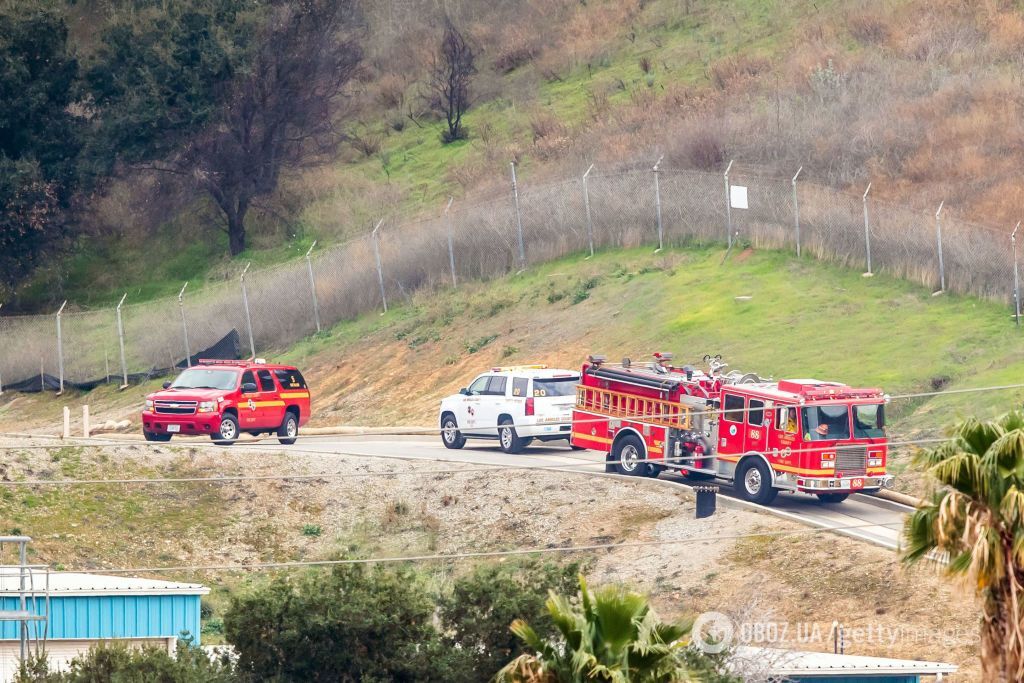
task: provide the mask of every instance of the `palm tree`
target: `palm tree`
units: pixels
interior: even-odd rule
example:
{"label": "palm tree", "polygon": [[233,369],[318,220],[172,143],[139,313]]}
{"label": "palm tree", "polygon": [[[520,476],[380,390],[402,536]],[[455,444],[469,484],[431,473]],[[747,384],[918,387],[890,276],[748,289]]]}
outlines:
{"label": "palm tree", "polygon": [[972,581],[983,599],[983,618],[981,622],[982,666],[985,681],[1024,680],[1024,521],[1024,413],[1012,412],[992,421],[967,420],[956,429],[952,440],[918,455],[914,460],[934,477],[939,486],[908,520],[905,530],[907,544],[903,557],[909,564],[930,558],[948,562],[948,572]]}
{"label": "palm tree", "polygon": [[691,623],[665,623],[660,621],[643,596],[615,586],[605,587],[594,593],[588,590],[585,579],[581,575],[578,604],[567,597],[550,593],[546,606],[560,636],[557,641],[544,641],[523,619],[513,622],[511,629],[532,653],[521,655],[503,668],[494,679],[500,683],[576,683],[586,681],[617,683],[664,683],[694,680],[693,674],[680,656],[686,645],[683,640],[690,632]]}

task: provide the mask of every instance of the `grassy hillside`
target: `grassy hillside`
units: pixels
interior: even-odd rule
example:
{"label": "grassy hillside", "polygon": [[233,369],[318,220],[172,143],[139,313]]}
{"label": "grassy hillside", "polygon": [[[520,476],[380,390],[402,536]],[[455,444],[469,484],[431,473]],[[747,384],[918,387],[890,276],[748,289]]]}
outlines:
{"label": "grassy hillside", "polygon": [[[466,116],[471,138],[447,146],[440,143],[441,124],[424,109],[422,79],[439,30],[428,21],[438,10],[431,0],[366,4],[370,29],[366,64],[346,118],[339,122],[349,141],[334,165],[287,175],[277,196],[252,214],[252,249],[236,261],[227,260],[215,213],[202,199],[174,187],[175,197],[151,202],[153,177],[130,176],[93,204],[94,236],[83,239],[75,253],[43,270],[25,291],[25,302],[45,309],[66,297],[82,305],[106,304],[129,290],[134,300],[175,293],[183,280],[219,279],[251,260],[264,264],[303,253],[314,238],[323,245],[369,229],[375,219],[439,213],[449,193],[464,201],[508,191],[508,160],[519,160],[523,185],[551,177],[578,174],[594,161],[601,170],[646,165],[665,153],[665,167],[721,169],[730,158],[788,178],[803,165],[803,178],[858,190],[873,182],[873,196],[932,208],[945,199],[946,211],[1008,228],[1015,222],[1022,193],[1012,170],[1019,167],[1024,103],[1017,96],[1018,48],[1024,37],[1024,17],[1015,4],[875,0],[853,4],[783,0],[678,0],[522,1],[508,4],[461,0],[444,5],[478,45],[480,57],[473,88],[475,105]],[[97,0],[73,11],[74,23],[91,26],[104,5]]]}
{"label": "grassy hillside", "polygon": [[[933,296],[926,289],[884,277],[864,278],[858,273],[777,252],[740,251],[722,263],[722,249],[668,251],[655,255],[646,250],[600,253],[594,259],[568,258],[490,283],[467,283],[454,290],[418,295],[411,304],[342,324],[270,356],[302,366],[315,390],[313,425],[433,425],[438,399],[464,385],[478,372],[493,365],[544,362],[554,366],[577,367],[589,352],[643,360],[655,351],[674,351],[679,362],[698,363],[705,353],[720,353],[734,368],[777,377],[813,377],[881,387],[891,394],[1018,383],[1024,374],[1024,336],[1015,329],[1005,307],[965,297]],[[961,417],[994,415],[1021,404],[1024,391],[1018,390],[953,394],[935,399],[894,400],[890,410],[893,438],[932,437]],[[143,394],[159,385],[157,381],[119,393],[111,386],[77,397],[5,395],[0,399],[0,430],[57,425],[60,405],[90,402],[96,416],[134,418]],[[905,449],[896,468],[905,467]]]}

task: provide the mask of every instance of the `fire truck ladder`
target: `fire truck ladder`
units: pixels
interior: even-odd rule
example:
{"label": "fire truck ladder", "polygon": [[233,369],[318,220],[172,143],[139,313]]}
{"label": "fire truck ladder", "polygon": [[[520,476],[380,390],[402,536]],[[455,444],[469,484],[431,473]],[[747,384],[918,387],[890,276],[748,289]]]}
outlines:
{"label": "fire truck ladder", "polygon": [[32,538],[25,536],[0,536],[0,559],[7,545],[17,547],[18,563],[11,565],[0,564],[0,639],[5,637],[5,622],[18,623],[19,657],[21,662],[44,651],[48,630],[50,601],[49,568],[45,565],[30,565],[27,561],[27,548]]}

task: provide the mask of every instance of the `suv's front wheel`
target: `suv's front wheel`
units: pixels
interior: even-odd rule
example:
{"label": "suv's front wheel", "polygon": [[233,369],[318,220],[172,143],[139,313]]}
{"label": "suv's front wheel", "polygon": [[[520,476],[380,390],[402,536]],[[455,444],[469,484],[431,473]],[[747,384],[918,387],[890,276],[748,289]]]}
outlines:
{"label": "suv's front wheel", "polygon": [[211,434],[211,438],[217,443],[223,445],[231,445],[239,438],[239,426],[237,418],[232,413],[228,413],[222,416],[218,434]]}
{"label": "suv's front wheel", "polygon": [[466,442],[466,439],[459,430],[456,418],[449,413],[444,415],[441,421],[441,435],[444,446],[449,449],[462,449]]}
{"label": "suv's front wheel", "polygon": [[532,440],[531,438],[525,438],[519,437],[514,426],[512,419],[508,417],[503,417],[499,423],[499,440],[501,448],[504,452],[511,454],[516,454],[521,452]]}

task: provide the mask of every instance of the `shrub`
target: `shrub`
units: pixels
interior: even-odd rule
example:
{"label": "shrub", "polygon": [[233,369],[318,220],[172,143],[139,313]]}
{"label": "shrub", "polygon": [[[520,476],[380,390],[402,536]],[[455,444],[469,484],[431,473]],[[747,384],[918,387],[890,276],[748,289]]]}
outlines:
{"label": "shrub", "polygon": [[498,335],[492,335],[488,336],[482,337],[470,342],[467,342],[465,346],[468,353],[473,354],[487,346],[496,339]]}
{"label": "shrub", "polygon": [[320,525],[312,524],[305,524],[302,528],[302,533],[304,536],[315,537],[319,537],[322,533],[322,528]]}
{"label": "shrub", "polygon": [[717,134],[705,126],[687,141],[684,150],[685,158],[689,165],[701,170],[710,171],[720,168],[725,158],[725,152]]}
{"label": "shrub", "polygon": [[639,67],[642,73],[646,75],[651,73],[652,69],[652,62],[648,56],[641,56],[638,61]]}
{"label": "shrub", "polygon": [[732,82],[754,77],[770,68],[770,62],[762,57],[747,55],[736,55],[716,61],[710,68],[710,80],[717,90],[725,90]]}
{"label": "shrub", "polygon": [[863,44],[877,44],[886,40],[889,35],[889,28],[882,18],[871,12],[858,12],[847,17],[847,28],[854,39]]}

